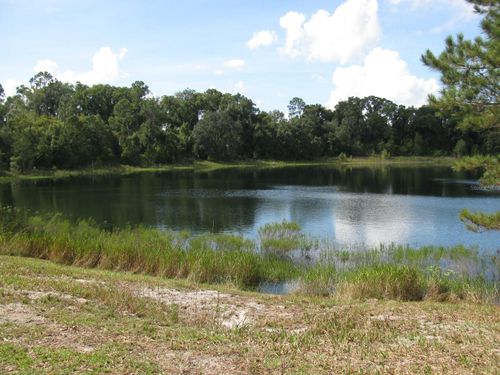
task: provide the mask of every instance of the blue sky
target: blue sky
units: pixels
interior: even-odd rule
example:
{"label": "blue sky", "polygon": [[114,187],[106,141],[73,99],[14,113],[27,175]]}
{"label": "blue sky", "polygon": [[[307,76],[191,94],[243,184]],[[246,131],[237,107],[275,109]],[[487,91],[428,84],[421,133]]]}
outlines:
{"label": "blue sky", "polygon": [[172,94],[188,87],[201,91],[211,88],[234,93],[239,91],[253,100],[262,110],[285,109],[288,102],[294,96],[302,97],[307,103],[319,103],[332,107],[339,101],[350,96],[379,95],[405,105],[421,105],[428,94],[439,89],[439,76],[421,64],[419,57],[428,48],[438,53],[443,49],[445,36],[462,32],[469,38],[479,34],[479,20],[465,0],[356,0],[304,1],[262,0],[249,1],[223,0],[147,1],[0,0],[0,82],[10,94],[17,84],[25,83],[40,69],[47,70],[61,80],[72,82],[78,80],[90,84],[99,82],[125,86],[136,80],[144,81],[155,95]]}

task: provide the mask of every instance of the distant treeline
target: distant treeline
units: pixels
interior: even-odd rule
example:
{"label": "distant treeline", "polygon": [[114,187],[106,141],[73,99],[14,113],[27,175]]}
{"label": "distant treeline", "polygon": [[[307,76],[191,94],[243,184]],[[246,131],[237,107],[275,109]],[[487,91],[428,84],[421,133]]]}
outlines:
{"label": "distant treeline", "polygon": [[297,160],[339,156],[394,155],[458,155],[496,152],[496,145],[481,133],[456,127],[461,118],[440,114],[432,107],[425,105],[419,108],[406,107],[378,97],[350,98],[337,104],[333,111],[318,104],[308,105],[300,98],[290,100],[288,116],[278,110],[267,112],[259,110],[250,99],[239,94],[233,95],[210,89],[203,93],[185,90],[172,96],[153,97],[144,82],[135,82],[129,87],[116,87],[102,84],[89,86],[78,83],[74,85],[61,82],[46,73],[39,73],[32,78],[29,87],[20,85],[16,95],[5,98],[0,85],[0,170],[26,172],[34,169],[68,169],[116,164],[145,165],[180,162],[195,159],[206,159],[226,161],[249,159]]}

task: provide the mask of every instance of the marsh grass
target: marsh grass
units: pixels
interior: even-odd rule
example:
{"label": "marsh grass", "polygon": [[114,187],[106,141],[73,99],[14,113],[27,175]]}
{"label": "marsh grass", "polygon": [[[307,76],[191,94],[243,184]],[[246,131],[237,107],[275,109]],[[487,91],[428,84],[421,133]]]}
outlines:
{"label": "marsh grass", "polygon": [[415,268],[407,266],[388,264],[379,264],[381,265],[364,266],[341,274],[338,278],[336,293],[336,297],[340,299],[352,300],[367,299],[373,298],[378,299],[389,299],[407,301],[414,301],[421,300],[425,293],[422,273]]}
{"label": "marsh grass", "polygon": [[[58,215],[49,216],[37,215],[33,216],[15,209],[0,209],[0,254],[41,258],[62,264],[146,274],[174,279],[186,279],[194,282],[227,284],[246,289],[257,289],[262,283],[298,280],[298,293],[310,295],[330,296],[340,300],[390,299],[405,301],[423,300],[442,301],[499,302],[499,276],[500,270],[498,257],[481,257],[477,250],[460,246],[448,248],[440,247],[424,247],[417,249],[396,245],[382,246],[373,249],[354,251],[340,250],[329,244],[308,239],[302,233],[298,224],[290,222],[267,224],[259,230],[259,244],[241,236],[226,234],[191,235],[187,232],[162,231],[143,227],[105,230],[88,221],[71,222]],[[290,253],[296,250],[310,252],[312,245],[314,251],[322,251],[319,261],[308,264],[295,263]]]}
{"label": "marsh grass", "polygon": [[334,294],[337,277],[337,270],[333,265],[319,264],[306,270],[301,277],[300,288],[299,286],[298,292],[306,295],[327,296]]}
{"label": "marsh grass", "polygon": [[320,295],[329,295],[341,301],[374,299],[391,299],[409,301],[425,299],[435,301],[457,301],[462,300],[473,302],[498,303],[500,299],[499,289],[500,271],[498,256],[481,255],[477,249],[460,246],[449,247],[427,246],[416,249],[398,245],[382,245],[376,248],[364,250],[351,250],[339,249],[330,243],[323,243],[318,262],[301,274],[298,293]]}
{"label": "marsh grass", "polygon": [[140,227],[136,228],[116,229],[110,232],[101,229],[86,220],[74,224],[57,215],[51,217],[39,216],[28,217],[25,213],[12,209],[2,209],[0,220],[0,254],[34,257],[71,265],[133,272],[172,278],[186,278],[197,282],[216,283],[231,283],[240,287],[249,287],[256,286],[263,281],[281,281],[297,275],[296,267],[289,261],[279,259],[271,254],[262,256],[256,253],[252,242],[244,238],[230,235],[213,235],[192,236],[182,232],[167,232]]}
{"label": "marsh grass", "polygon": [[259,228],[258,233],[260,244],[260,248],[263,253],[269,254],[283,258],[287,258],[290,252],[301,248],[305,241],[305,237],[301,232],[301,228],[298,223],[292,222],[284,221],[280,223],[269,223]]}

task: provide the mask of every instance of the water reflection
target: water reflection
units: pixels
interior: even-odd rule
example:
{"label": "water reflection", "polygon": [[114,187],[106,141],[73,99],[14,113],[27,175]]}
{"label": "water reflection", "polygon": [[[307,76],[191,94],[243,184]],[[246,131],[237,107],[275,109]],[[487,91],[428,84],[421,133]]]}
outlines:
{"label": "water reflection", "polygon": [[476,190],[474,176],[454,172],[448,167],[419,167],[413,168],[386,166],[377,168],[303,167],[265,170],[235,169],[206,172],[181,171],[160,173],[146,173],[120,177],[74,178],[56,181],[26,181],[0,185],[0,204],[28,208],[34,211],[56,211],[73,218],[91,218],[103,226],[145,225],[178,230],[232,232],[254,236],[258,227],[266,223],[287,220],[297,221],[307,233],[328,238],[349,246],[358,244],[372,246],[381,243],[399,243],[419,246],[428,244],[451,245],[460,243],[494,251],[500,247],[500,236],[496,233],[475,234],[466,231],[457,216],[461,208],[489,211],[500,209],[499,193]]}

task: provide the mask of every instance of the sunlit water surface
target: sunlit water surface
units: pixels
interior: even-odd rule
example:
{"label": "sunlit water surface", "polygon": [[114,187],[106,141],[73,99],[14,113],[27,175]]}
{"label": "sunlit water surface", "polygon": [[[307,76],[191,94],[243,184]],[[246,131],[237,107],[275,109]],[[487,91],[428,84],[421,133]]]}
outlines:
{"label": "sunlit water surface", "polygon": [[41,212],[60,212],[73,219],[90,218],[104,227],[134,225],[138,224],[165,229],[186,230],[196,233],[211,231],[241,234],[255,238],[258,228],[266,223],[290,220],[298,222],[306,234],[324,239],[353,248],[376,246],[381,243],[391,243],[415,246],[432,245],[448,246],[461,244],[479,247],[480,251],[494,252],[500,248],[500,234],[492,232],[474,233],[467,231],[458,216],[462,208],[491,212],[500,209],[500,193],[480,190],[475,176],[454,172],[448,167],[409,167],[387,166],[367,168],[304,167],[277,169],[227,169],[208,172],[179,171],[90,178],[73,178],[58,180],[28,181],[0,184],[0,204],[19,207]]}

